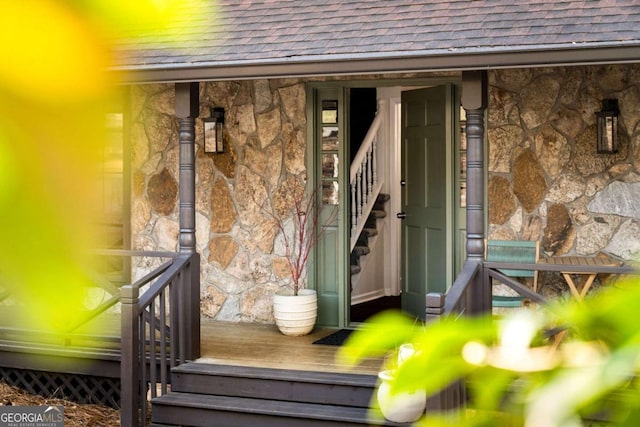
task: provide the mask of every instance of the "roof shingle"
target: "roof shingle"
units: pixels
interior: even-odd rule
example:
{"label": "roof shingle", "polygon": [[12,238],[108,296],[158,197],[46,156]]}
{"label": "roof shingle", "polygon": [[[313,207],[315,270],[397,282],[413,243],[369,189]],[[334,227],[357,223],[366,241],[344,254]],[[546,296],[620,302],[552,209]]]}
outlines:
{"label": "roof shingle", "polygon": [[[201,9],[188,11],[192,20],[171,23],[181,37],[159,34],[155,37],[138,37],[119,40],[116,50],[119,68],[138,70],[148,68],[176,67],[212,64],[270,62],[285,61],[294,57],[302,60],[318,57],[375,58],[383,56],[407,57],[438,54],[454,51],[492,52],[498,47],[506,51],[546,50],[563,46],[598,47],[624,44],[640,46],[640,2],[633,0],[592,0],[588,1],[554,0],[519,1],[504,0],[326,0],[320,3],[315,0],[220,0],[215,2],[201,2]],[[184,62],[188,51],[189,63]]]}

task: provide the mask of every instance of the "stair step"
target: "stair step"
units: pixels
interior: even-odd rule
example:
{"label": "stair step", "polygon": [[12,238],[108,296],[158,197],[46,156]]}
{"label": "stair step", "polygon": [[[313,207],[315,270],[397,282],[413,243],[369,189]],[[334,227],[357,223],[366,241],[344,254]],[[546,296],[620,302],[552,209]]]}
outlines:
{"label": "stair step", "polygon": [[175,425],[201,427],[215,426],[220,427],[253,426],[295,427],[303,425],[307,427],[336,426],[346,425],[354,427],[375,425],[392,426],[406,425],[394,423],[383,420],[370,420],[368,408],[293,402],[265,399],[172,392],[153,400],[152,425]]}
{"label": "stair step", "polygon": [[361,236],[370,237],[372,237],[378,235],[378,230],[375,228],[364,228],[361,233]]}
{"label": "stair step", "polygon": [[385,203],[390,200],[390,195],[386,193],[379,193],[378,198],[377,196],[376,202]]}
{"label": "stair step", "polygon": [[370,419],[369,407],[375,388],[377,377],[372,375],[330,372],[304,371],[211,364],[191,362],[172,369],[171,392],[152,400],[151,427],[186,426],[201,427],[214,425],[218,427],[252,426],[267,427],[296,427],[302,425],[306,427],[360,427],[376,425],[387,426],[404,426],[409,424],[392,423],[381,419]]}
{"label": "stair step", "polygon": [[373,237],[378,235],[378,233],[377,229],[373,228],[364,228],[361,233],[358,239],[357,238],[356,246],[369,246],[369,239]]}
{"label": "stair step", "polygon": [[386,211],[378,209],[373,209],[370,214],[369,217],[372,217],[376,219],[385,218],[387,214],[386,215]]}
{"label": "stair step", "polygon": [[384,210],[384,206],[390,199],[390,194],[380,193],[374,203],[374,209],[377,209]]}
{"label": "stair step", "polygon": [[368,407],[376,382],[376,377],[372,375],[307,371],[209,364],[193,362],[181,365],[172,370],[172,391],[213,395],[220,395],[321,404],[337,404],[345,406]]}
{"label": "stair step", "polygon": [[358,246],[355,246],[352,252],[353,255],[360,256],[366,255],[370,253],[370,250],[368,246],[360,245],[356,245]]}

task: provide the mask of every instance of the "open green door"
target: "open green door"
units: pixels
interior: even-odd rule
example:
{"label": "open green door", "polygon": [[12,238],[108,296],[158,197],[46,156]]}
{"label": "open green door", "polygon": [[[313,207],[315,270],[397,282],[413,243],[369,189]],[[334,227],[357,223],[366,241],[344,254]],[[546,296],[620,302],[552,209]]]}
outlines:
{"label": "open green door", "polygon": [[401,156],[402,202],[403,212],[398,216],[402,218],[402,309],[420,319],[425,317],[425,297],[428,292],[445,292],[451,276],[451,240],[447,232],[450,215],[450,183],[447,164],[451,161],[449,154],[452,123],[451,105],[452,99],[452,86],[441,86],[430,88],[402,92],[402,141]]}

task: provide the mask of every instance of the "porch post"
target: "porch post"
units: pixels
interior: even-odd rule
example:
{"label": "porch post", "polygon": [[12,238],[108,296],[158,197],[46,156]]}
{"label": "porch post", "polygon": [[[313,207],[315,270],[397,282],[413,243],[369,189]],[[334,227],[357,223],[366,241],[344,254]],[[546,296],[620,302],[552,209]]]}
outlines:
{"label": "porch post", "polygon": [[[484,142],[485,138],[484,119],[484,114],[487,107],[487,71],[465,71],[462,75],[462,105],[466,113],[467,163],[467,234],[466,247],[467,259],[482,262],[484,255],[484,228],[485,224],[484,203],[485,186],[484,181]],[[485,296],[483,279],[483,275],[477,275],[473,286],[471,298],[471,311],[476,313],[486,310],[484,302]]]}
{"label": "porch post", "polygon": [[199,113],[199,83],[176,83],[175,88],[175,110],[179,123],[179,144],[180,148],[179,155],[179,219],[180,231],[179,240],[180,252],[194,253],[196,248],[195,229],[195,119]]}
{"label": "porch post", "polygon": [[140,343],[138,316],[139,289],[136,284],[121,286],[121,358],[120,371],[121,387],[120,394],[121,404],[120,423],[122,427],[135,427],[139,426],[140,388],[140,364],[144,359],[144,355],[140,354],[139,341]]}
{"label": "porch post", "polygon": [[195,218],[195,119],[199,113],[199,83],[175,83],[175,112],[179,122],[179,210],[179,223],[180,229],[179,242],[180,252],[192,254],[188,276],[181,283],[182,287],[186,328],[181,332],[185,334],[186,350],[185,359],[192,360],[200,356],[200,265],[199,256],[196,251]]}

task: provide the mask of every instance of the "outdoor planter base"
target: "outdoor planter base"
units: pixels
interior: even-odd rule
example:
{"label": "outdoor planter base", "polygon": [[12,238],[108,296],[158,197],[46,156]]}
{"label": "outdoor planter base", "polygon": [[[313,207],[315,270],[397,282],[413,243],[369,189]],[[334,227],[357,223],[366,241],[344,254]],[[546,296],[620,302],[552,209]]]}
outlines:
{"label": "outdoor planter base", "polygon": [[277,292],[273,297],[274,315],[275,321],[281,333],[292,336],[300,336],[308,334],[312,331],[315,325],[317,316],[317,295],[315,290],[303,289],[299,291],[297,296],[293,296],[293,291],[288,290]]}

